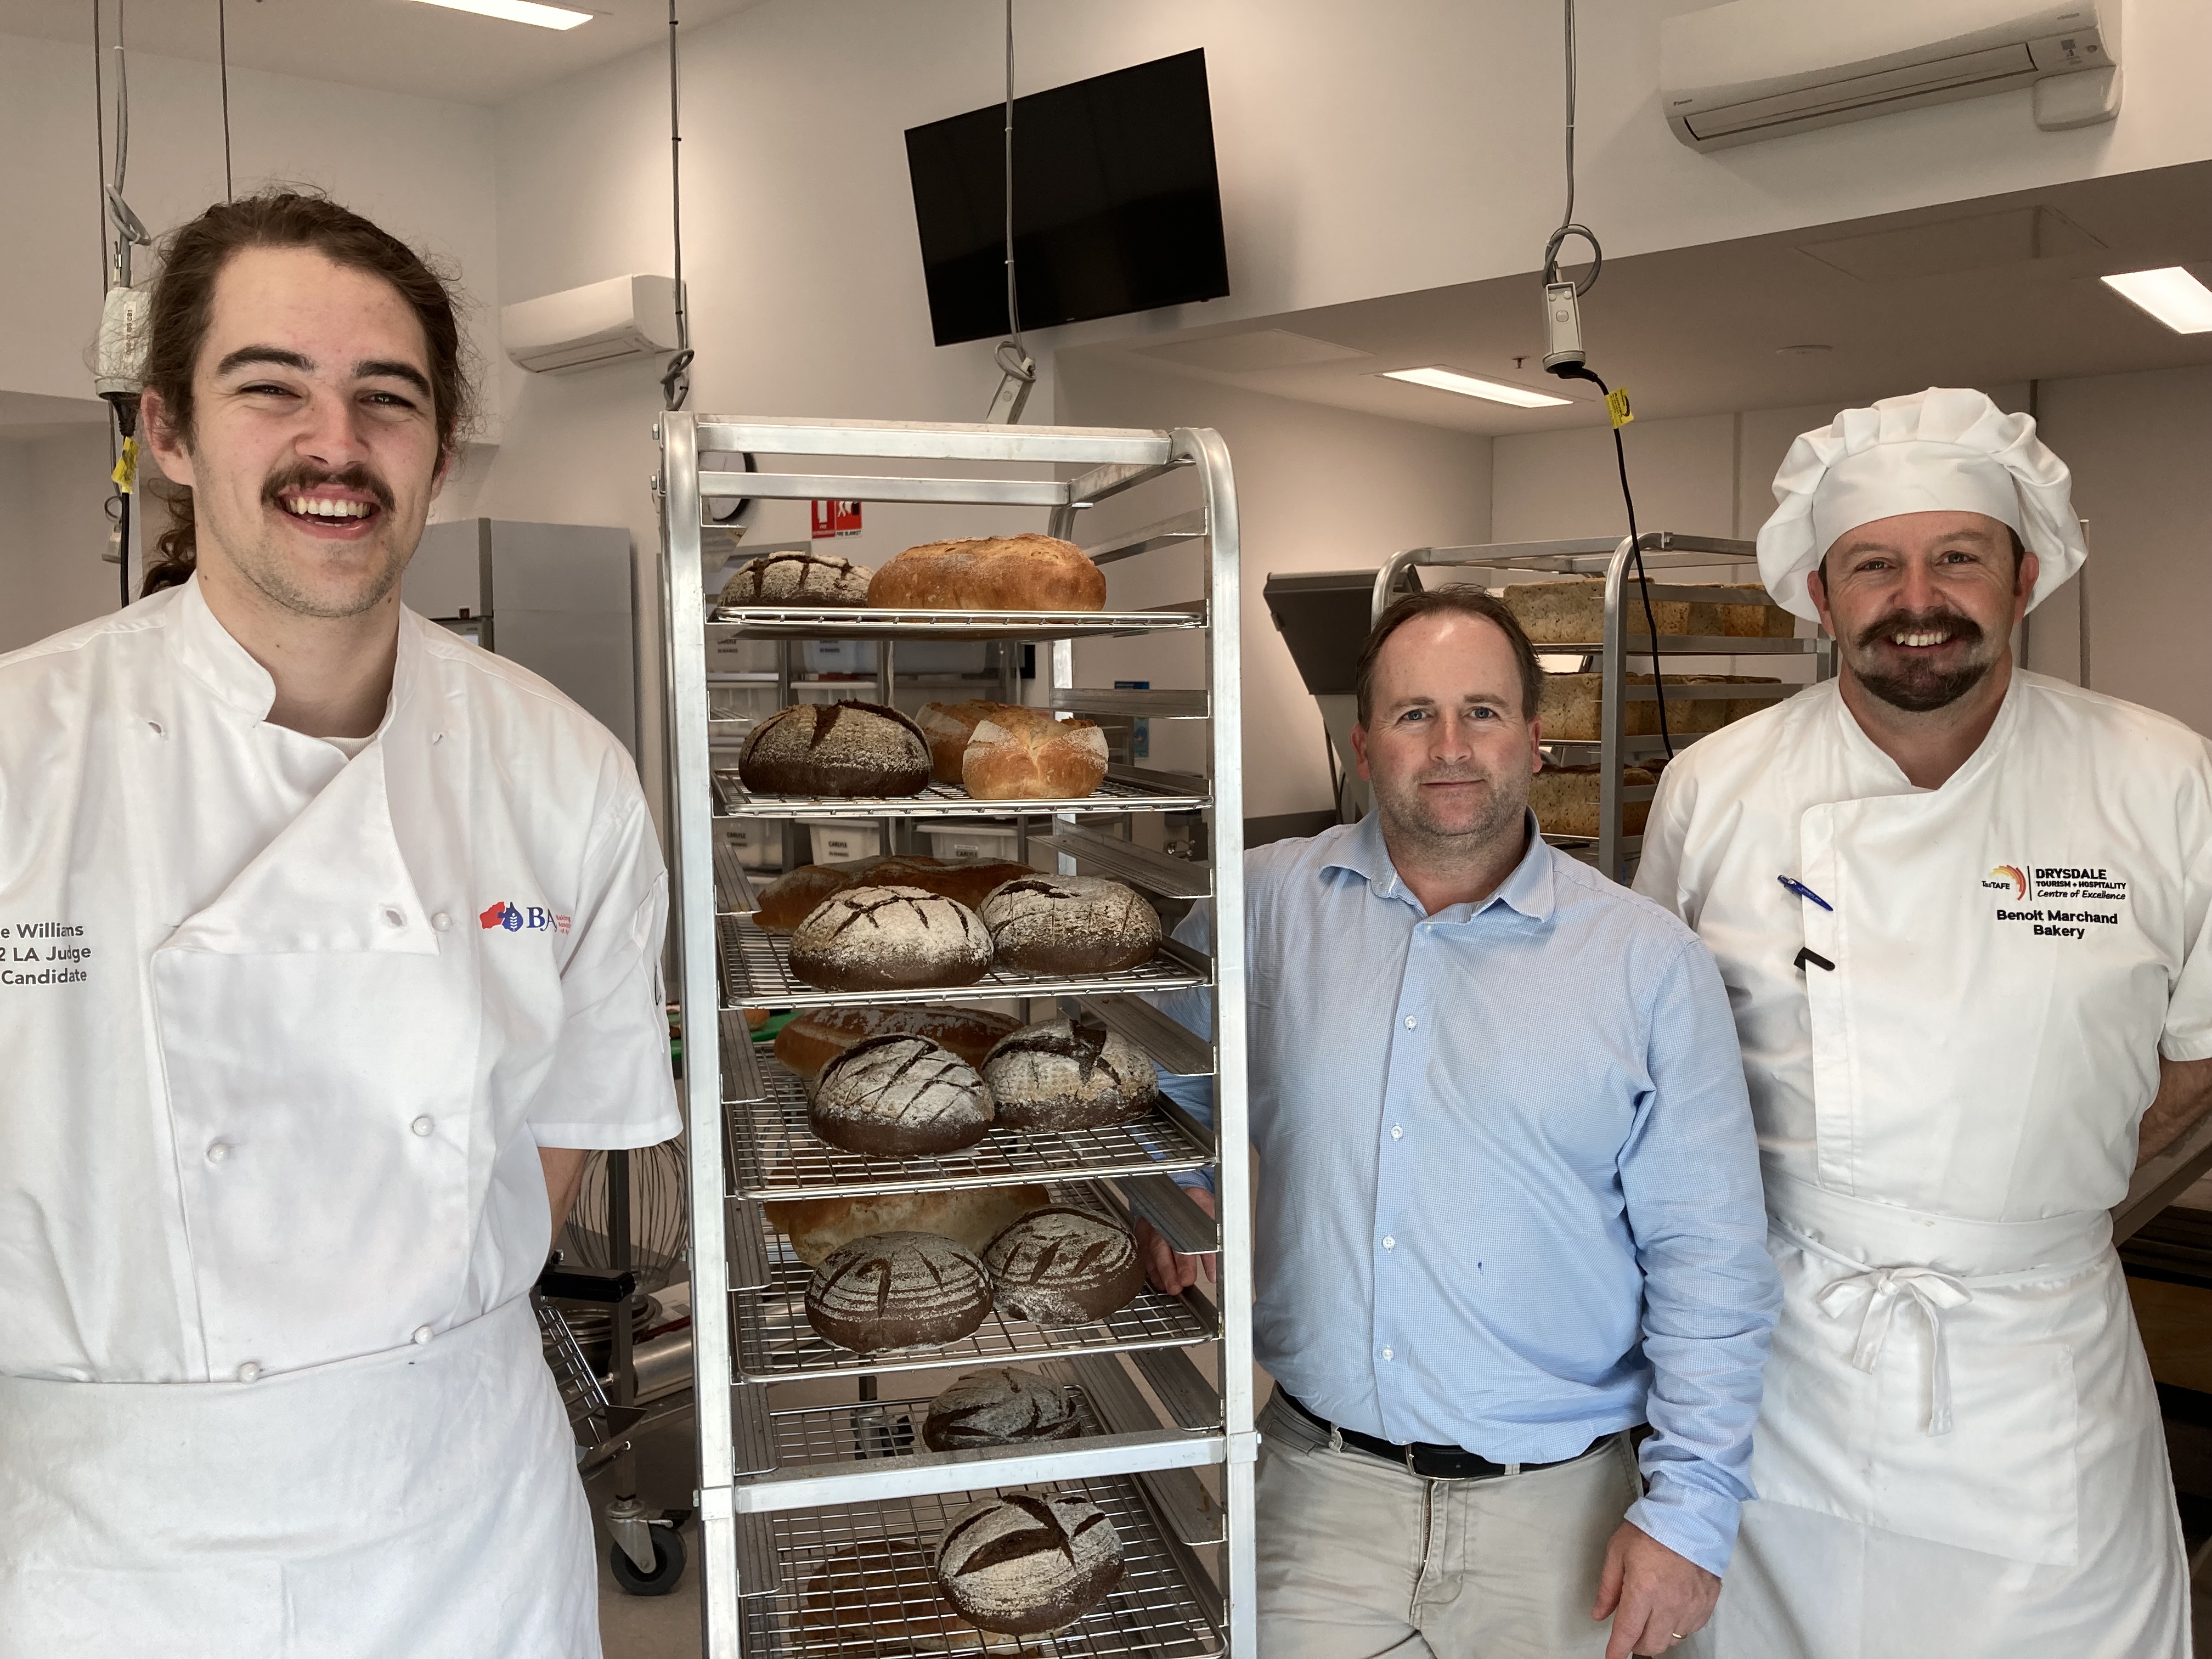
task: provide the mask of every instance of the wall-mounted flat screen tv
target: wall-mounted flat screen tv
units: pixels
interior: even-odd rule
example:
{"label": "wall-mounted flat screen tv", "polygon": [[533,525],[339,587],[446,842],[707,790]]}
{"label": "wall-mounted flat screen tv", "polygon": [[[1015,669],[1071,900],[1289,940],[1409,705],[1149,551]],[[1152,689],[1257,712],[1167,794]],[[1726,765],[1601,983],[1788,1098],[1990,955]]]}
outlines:
{"label": "wall-mounted flat screen tv", "polygon": [[[1224,296],[1230,292],[1203,50],[1195,50],[1016,99],[1013,122],[1014,252],[1021,325],[1037,328]],[[1006,334],[1004,105],[997,104],[905,131],[934,338],[939,346]]]}

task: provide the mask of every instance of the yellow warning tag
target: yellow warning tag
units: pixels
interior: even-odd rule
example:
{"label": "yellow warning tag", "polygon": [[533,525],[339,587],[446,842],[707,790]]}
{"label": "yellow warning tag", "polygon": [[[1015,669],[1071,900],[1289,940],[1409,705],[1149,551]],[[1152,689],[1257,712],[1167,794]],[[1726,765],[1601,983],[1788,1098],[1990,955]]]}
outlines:
{"label": "yellow warning tag", "polygon": [[111,475],[112,482],[126,495],[133,491],[138,448],[135,437],[125,439],[119,457]]}
{"label": "yellow warning tag", "polygon": [[1609,391],[1605,400],[1613,427],[1617,429],[1634,420],[1626,387]]}

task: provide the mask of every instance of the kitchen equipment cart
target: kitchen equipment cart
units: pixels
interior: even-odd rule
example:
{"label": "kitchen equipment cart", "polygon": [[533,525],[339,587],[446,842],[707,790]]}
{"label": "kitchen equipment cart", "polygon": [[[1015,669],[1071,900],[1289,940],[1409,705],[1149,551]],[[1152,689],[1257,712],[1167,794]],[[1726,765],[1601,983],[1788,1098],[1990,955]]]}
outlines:
{"label": "kitchen equipment cart", "polygon": [[[1216,433],[712,417],[678,412],[659,422],[675,933],[686,1052],[703,1626],[709,1659],[908,1654],[942,1616],[926,1564],[943,1523],[969,1502],[1002,1489],[1051,1486],[1085,1493],[1110,1515],[1124,1547],[1125,1577],[1108,1598],[1052,1638],[994,1639],[987,1651],[1091,1656],[1254,1656],[1252,1382],[1243,996],[1237,516],[1228,455]],[[1118,764],[1090,799],[983,803],[937,785],[914,797],[862,800],[752,795],[737,778],[738,723],[716,710],[711,647],[732,639],[872,642],[879,701],[889,702],[902,642],[994,640],[1005,689],[1023,644],[1049,659],[1049,707],[1071,712],[1207,721],[1205,774]],[[1043,976],[1001,968],[969,988],[895,994],[820,992],[789,975],[785,940],[754,927],[751,882],[716,834],[748,823],[785,829],[784,866],[804,860],[795,827],[872,820],[885,852],[915,850],[918,825],[1017,817],[1023,852],[1049,848],[1059,871],[1112,876],[1163,902],[1210,898],[1216,917],[1211,957],[1170,943],[1151,963],[1115,975]],[[866,1357],[832,1346],[811,1331],[802,1304],[809,1272],[763,1208],[772,1200],[1017,1182],[1044,1183],[1057,1199],[1139,1214],[1182,1250],[1219,1250],[1218,1301],[1145,1291],[1108,1321],[1052,1330],[995,1313],[967,1340]],[[1137,1124],[1066,1135],[996,1132],[964,1152],[908,1160],[855,1157],[812,1139],[800,1084],[748,1036],[744,1011],[894,1002],[969,1005],[1014,999],[1030,1019],[1087,1012],[1139,1044],[1165,1073],[1213,1077],[1216,1121],[1205,1127],[1170,1103]],[[1189,580],[1176,604],[1143,611],[1054,613],[720,606],[702,584],[704,504],[734,498],[962,504],[975,509],[958,535],[1030,530],[1042,507],[1051,533],[1073,540],[1093,504],[1136,489],[1182,511],[1085,549],[1099,563],[1142,557]],[[922,1403],[964,1369],[1010,1360],[1039,1370],[1066,1389],[1086,1433],[1045,1448],[927,1452],[918,1439]],[[1202,686],[1137,691],[1076,684],[1074,641],[1168,632],[1203,645]],[[1146,994],[1198,984],[1214,988],[1213,1030],[1200,1038],[1158,1012]],[[1218,1224],[1171,1178],[1210,1170],[1220,1194]],[[872,458],[866,474],[808,471],[811,458]],[[1197,856],[1176,857],[1143,823],[1176,825]],[[702,455],[751,455],[761,471],[701,471]],[[778,690],[791,701],[792,653],[778,653]]]}

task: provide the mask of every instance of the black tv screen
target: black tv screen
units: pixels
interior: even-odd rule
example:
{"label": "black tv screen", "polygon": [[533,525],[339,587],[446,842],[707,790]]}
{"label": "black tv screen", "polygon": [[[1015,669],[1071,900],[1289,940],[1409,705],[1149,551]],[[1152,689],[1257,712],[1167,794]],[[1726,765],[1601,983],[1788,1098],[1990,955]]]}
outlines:
{"label": "black tv screen", "polygon": [[[1021,325],[1036,328],[1224,296],[1229,290],[1204,54],[1202,48],[1016,99],[1013,122],[1014,247]],[[1008,324],[1004,270],[1004,105],[998,104],[906,131],[905,135],[934,337],[939,346],[1006,334]]]}

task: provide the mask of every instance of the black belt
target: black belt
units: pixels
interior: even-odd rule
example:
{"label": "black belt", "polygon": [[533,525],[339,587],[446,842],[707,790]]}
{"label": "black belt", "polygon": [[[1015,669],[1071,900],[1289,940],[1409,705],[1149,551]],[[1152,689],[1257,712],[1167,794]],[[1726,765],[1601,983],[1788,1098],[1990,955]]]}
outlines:
{"label": "black belt", "polygon": [[1596,1442],[1567,1459],[1511,1465],[1501,1464],[1455,1445],[1419,1443],[1398,1444],[1337,1425],[1319,1416],[1278,1384],[1275,1394],[1310,1422],[1340,1438],[1342,1445],[1399,1466],[1422,1478],[1452,1480],[1485,1480],[1557,1467],[1585,1458],[1603,1442]]}

